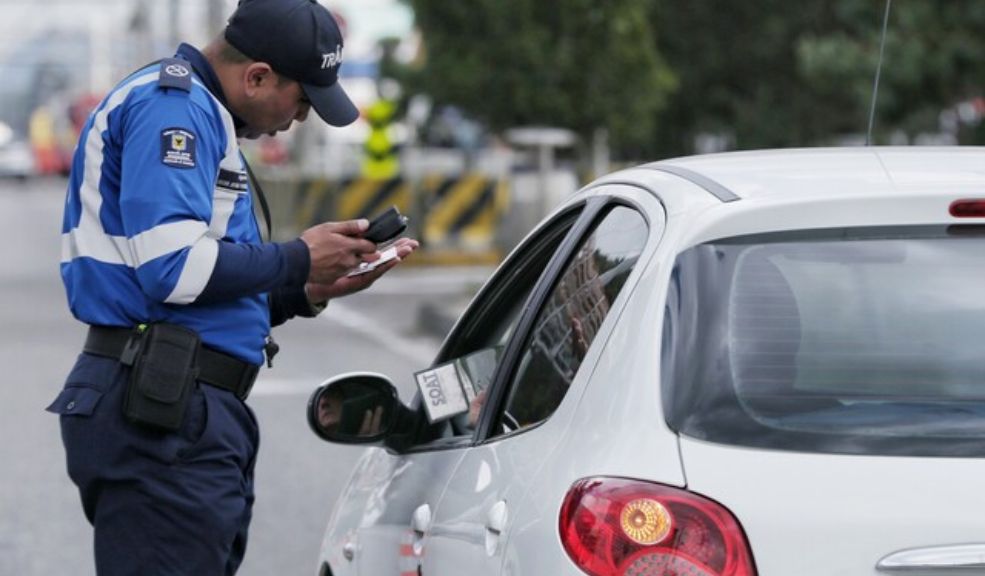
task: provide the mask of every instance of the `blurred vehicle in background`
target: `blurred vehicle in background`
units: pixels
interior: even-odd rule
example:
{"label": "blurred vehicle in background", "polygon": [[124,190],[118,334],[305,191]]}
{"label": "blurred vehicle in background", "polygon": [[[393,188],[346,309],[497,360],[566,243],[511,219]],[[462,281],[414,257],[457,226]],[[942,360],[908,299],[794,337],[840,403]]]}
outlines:
{"label": "blurred vehicle in background", "polygon": [[25,178],[37,174],[34,155],[29,137],[32,115],[39,102],[37,95],[36,71],[32,66],[9,60],[0,64],[0,75],[4,80],[0,85],[0,176]]}
{"label": "blurred vehicle in background", "polygon": [[492,575],[695,576],[934,574],[979,571],[984,551],[980,479],[985,471],[985,388],[980,349],[985,336],[985,192],[985,148],[834,148],[730,153],[665,160],[606,175],[565,200],[536,227],[484,285],[446,339],[433,364],[411,376],[419,392],[404,406],[390,380],[379,373],[344,374],[323,383],[309,401],[308,421],[320,438],[349,445],[369,445],[330,515],[317,573],[321,576]]}
{"label": "blurred vehicle in background", "polygon": [[89,91],[89,38],[84,32],[59,32],[41,36],[21,44],[0,63],[0,111],[0,176],[26,178],[37,175],[67,173],[78,133],[89,112],[98,101]]}
{"label": "blurred vehicle in background", "polygon": [[37,174],[33,150],[25,134],[19,132],[7,123],[0,121],[0,177],[11,177],[23,179]]}

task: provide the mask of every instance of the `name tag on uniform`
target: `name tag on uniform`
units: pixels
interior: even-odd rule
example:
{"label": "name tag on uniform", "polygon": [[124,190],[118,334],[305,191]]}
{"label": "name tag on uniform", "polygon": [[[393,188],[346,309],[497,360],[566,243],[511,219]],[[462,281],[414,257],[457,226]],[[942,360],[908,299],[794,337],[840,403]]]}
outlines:
{"label": "name tag on uniform", "polygon": [[248,191],[247,182],[247,174],[243,171],[234,171],[220,168],[218,175],[216,186],[239,193],[244,193]]}

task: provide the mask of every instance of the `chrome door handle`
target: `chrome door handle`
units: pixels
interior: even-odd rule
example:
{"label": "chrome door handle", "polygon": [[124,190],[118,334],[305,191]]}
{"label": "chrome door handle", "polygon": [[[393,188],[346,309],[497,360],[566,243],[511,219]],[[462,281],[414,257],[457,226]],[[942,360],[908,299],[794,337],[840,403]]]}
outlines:
{"label": "chrome door handle", "polygon": [[877,570],[883,572],[909,572],[935,570],[944,571],[948,570],[961,571],[985,569],[985,543],[933,546],[905,549],[890,554],[879,560],[876,566]]}
{"label": "chrome door handle", "polygon": [[345,543],[342,548],[343,556],[346,560],[351,562],[355,558],[356,547],[354,543],[350,541]]}
{"label": "chrome door handle", "polygon": [[414,511],[411,524],[412,533],[412,549],[415,556],[420,556],[423,552],[423,538],[430,528],[432,517],[430,506],[426,503],[421,505]]}
{"label": "chrome door handle", "polygon": [[500,537],[506,527],[508,520],[508,509],[505,500],[497,501],[490,509],[487,515],[487,521],[485,527],[485,549],[488,556],[492,556],[496,553],[499,546]]}

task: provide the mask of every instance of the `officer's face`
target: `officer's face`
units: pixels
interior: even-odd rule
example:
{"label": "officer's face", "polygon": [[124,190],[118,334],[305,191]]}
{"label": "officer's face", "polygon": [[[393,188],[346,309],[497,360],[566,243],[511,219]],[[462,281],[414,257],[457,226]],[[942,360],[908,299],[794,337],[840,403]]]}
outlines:
{"label": "officer's face", "polygon": [[248,91],[249,97],[239,115],[247,124],[237,132],[240,137],[254,139],[266,134],[273,136],[278,132],[288,130],[294,121],[304,122],[310,110],[310,104],[298,82],[282,77],[271,71],[269,74],[252,79],[253,84]]}

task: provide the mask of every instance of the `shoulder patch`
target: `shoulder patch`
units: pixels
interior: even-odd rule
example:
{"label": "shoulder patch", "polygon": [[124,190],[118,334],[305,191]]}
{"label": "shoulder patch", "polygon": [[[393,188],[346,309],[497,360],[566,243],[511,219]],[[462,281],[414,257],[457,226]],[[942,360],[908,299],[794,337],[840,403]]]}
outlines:
{"label": "shoulder patch", "polygon": [[192,86],[192,71],[190,63],[184,60],[177,58],[167,58],[162,60],[160,65],[159,86],[163,88],[176,88],[190,93]]}
{"label": "shoulder patch", "polygon": [[161,131],[161,160],[163,164],[177,168],[191,169],[196,167],[196,137],[194,133],[182,128],[169,128]]}

